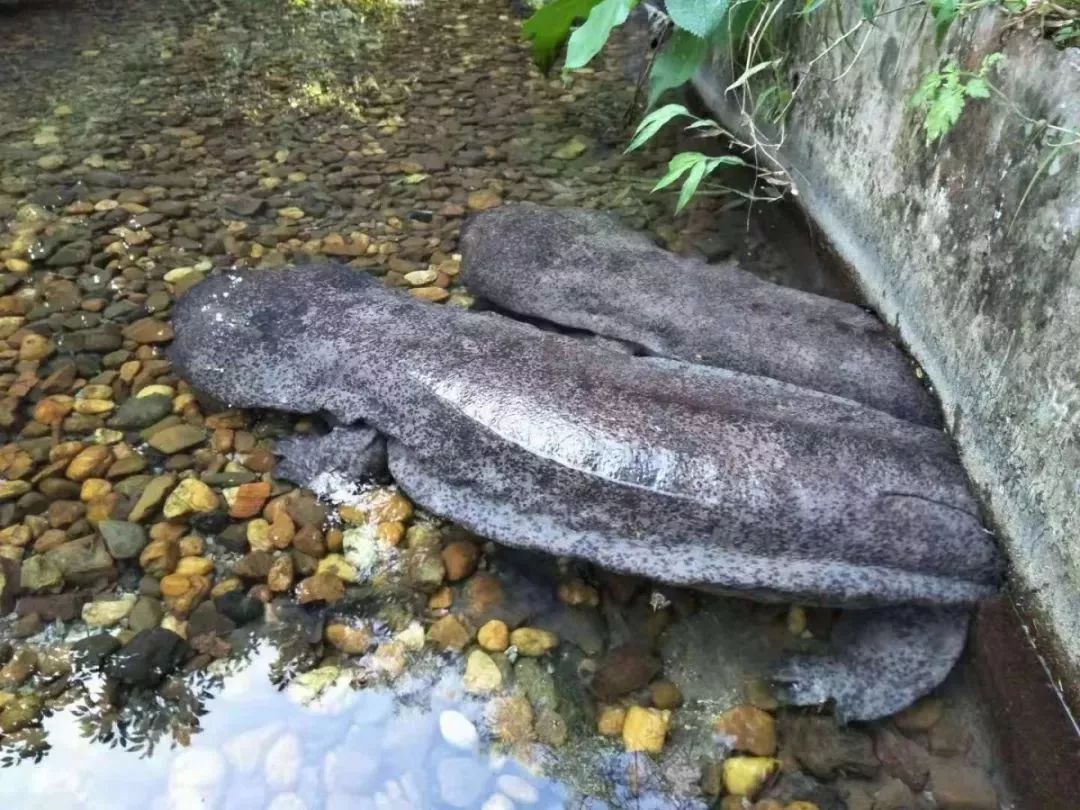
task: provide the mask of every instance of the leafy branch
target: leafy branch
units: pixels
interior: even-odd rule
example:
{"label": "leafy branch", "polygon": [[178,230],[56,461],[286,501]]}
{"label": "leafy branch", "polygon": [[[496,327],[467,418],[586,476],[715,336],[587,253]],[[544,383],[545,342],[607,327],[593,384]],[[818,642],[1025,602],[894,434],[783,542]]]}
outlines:
{"label": "leafy branch", "polygon": [[[704,137],[720,137],[756,159],[757,178],[769,188],[798,193],[778,158],[786,136],[785,119],[802,90],[829,56],[840,52],[839,72],[827,80],[838,83],[851,71],[877,29],[878,18],[922,8],[932,18],[937,44],[942,47],[954,23],[964,16],[992,6],[1008,16],[1010,25],[1037,19],[1044,33],[1058,45],[1080,44],[1080,0],[901,0],[900,4],[885,8],[887,0],[859,0],[859,19],[850,25],[844,21],[843,0],[806,0],[794,11],[787,0],[666,0],[666,14],[661,13],[660,50],[649,59],[647,109],[652,109],[666,91],[688,83],[711,52],[726,52],[734,80],[724,91],[733,96],[745,138],[739,139],[714,121],[696,118],[680,105],[668,105],[648,114],[636,130],[628,151],[641,147],[674,118],[693,118],[684,128]],[[545,71],[551,69],[565,45],[567,72],[583,68],[602,50],[612,32],[626,21],[639,0],[556,0],[538,10],[523,26],[523,34],[532,41],[534,60]],[[989,74],[1002,60],[1001,54],[990,54],[977,71],[962,71],[955,57],[946,57],[940,68],[925,75],[909,104],[922,115],[920,125],[928,145],[945,137],[957,123],[969,101],[995,98],[1028,122],[1034,120],[1019,111],[1016,104],[990,82]],[[700,190],[702,182],[722,166],[749,166],[745,160],[734,156],[712,157],[698,151],[676,154],[654,191],[683,182],[675,210],[681,211]],[[799,64],[800,82],[793,86],[788,78],[798,28],[811,19],[827,19],[834,14],[840,28],[812,58]],[[1039,122],[1059,137],[1051,146],[1055,157],[1061,150],[1080,145],[1080,131]],[[776,199],[776,193],[759,196],[743,193],[749,199]],[[722,186],[727,193],[740,193]]]}
{"label": "leafy branch", "polygon": [[987,79],[988,73],[1005,58],[1001,53],[992,53],[985,57],[979,70],[975,72],[961,70],[954,58],[950,58],[940,70],[929,72],[923,79],[909,103],[911,107],[921,110],[924,114],[922,126],[926,136],[927,146],[945,136],[954,127],[964,110],[968,99],[988,99],[991,94],[991,87]]}

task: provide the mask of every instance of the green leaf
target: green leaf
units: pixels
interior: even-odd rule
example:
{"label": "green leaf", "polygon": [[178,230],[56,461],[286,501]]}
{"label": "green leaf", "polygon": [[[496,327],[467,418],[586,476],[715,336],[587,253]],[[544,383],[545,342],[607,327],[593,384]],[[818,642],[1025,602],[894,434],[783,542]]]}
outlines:
{"label": "green leaf", "polygon": [[705,161],[706,156],[698,152],[683,152],[675,155],[669,162],[668,171],[655,185],[652,190],[654,192],[662,189],[672,184],[693,167]]}
{"label": "green leaf", "polygon": [[928,144],[942,137],[949,132],[958,120],[963,111],[965,104],[965,97],[960,87],[946,84],[928,108],[924,126]]}
{"label": "green leaf", "polygon": [[738,166],[746,166],[750,165],[746,161],[739,157],[734,155],[726,155],[708,159],[709,171],[710,173],[721,165]]}
{"label": "green leaf", "polygon": [[722,45],[727,44],[739,45],[745,38],[746,34],[758,11],[764,8],[770,0],[738,0],[730,6],[725,25],[717,31],[718,44]]}
{"label": "green leaf", "polygon": [[613,29],[625,22],[634,3],[629,0],[603,0],[593,8],[585,23],[575,30],[569,39],[565,64],[566,69],[572,70],[584,67],[605,45]]}
{"label": "green leaf", "polygon": [[764,70],[779,64],[782,60],[777,59],[763,62],[748,68],[731,84],[724,90],[727,92],[736,89],[744,84],[754,75]]}
{"label": "green leaf", "polygon": [[984,99],[990,96],[989,84],[982,77],[976,76],[968,81],[964,89],[967,96],[971,98],[977,98]]}
{"label": "green leaf", "polygon": [[942,44],[952,24],[959,14],[959,0],[928,0],[935,23],[935,37],[938,47]]}
{"label": "green leaf", "polygon": [[677,26],[695,35],[703,38],[707,37],[718,27],[728,10],[731,0],[667,0],[666,6],[668,14]]}
{"label": "green leaf", "polygon": [[997,65],[1005,61],[1006,58],[1004,54],[1000,52],[993,52],[985,57],[980,68],[979,75],[984,76]]}
{"label": "green leaf", "polygon": [[678,214],[689,202],[697,190],[700,183],[710,168],[706,162],[699,162],[692,167],[681,189],[676,207],[676,214]]}
{"label": "green leaf", "polygon": [[630,152],[640,147],[650,139],[667,123],[674,118],[681,116],[694,117],[682,104],[668,104],[654,111],[645,117],[638,126],[634,136],[625,151]]}
{"label": "green leaf", "polygon": [[532,42],[533,61],[546,73],[555,61],[561,48],[570,36],[571,28],[577,20],[587,18],[593,8],[601,0],[556,0],[536,11],[522,26],[523,35]]}
{"label": "green leaf", "polygon": [[802,9],[799,13],[800,16],[807,16],[824,4],[828,0],[805,0],[805,3]]}
{"label": "green leaf", "polygon": [[664,46],[650,72],[650,88],[648,102],[650,108],[664,91],[680,86],[693,77],[708,51],[706,40],[682,29],[677,29]]}
{"label": "green leaf", "polygon": [[908,104],[912,107],[921,108],[927,106],[937,94],[939,88],[943,82],[943,76],[938,71],[934,71],[924,76]]}
{"label": "green leaf", "polygon": [[860,0],[860,8],[862,13],[863,19],[870,21],[874,20],[877,15],[877,0]]}

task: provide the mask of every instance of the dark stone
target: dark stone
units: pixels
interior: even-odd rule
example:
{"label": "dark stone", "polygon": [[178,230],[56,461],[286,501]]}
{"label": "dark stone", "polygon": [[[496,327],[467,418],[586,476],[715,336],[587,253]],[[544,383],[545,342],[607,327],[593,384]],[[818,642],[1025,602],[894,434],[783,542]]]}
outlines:
{"label": "dark stone", "polygon": [[[216,535],[225,529],[229,525],[230,521],[227,513],[223,511],[210,511],[212,512],[198,513],[190,520],[191,527],[201,534],[206,535]],[[212,483],[208,481],[205,483]]]}
{"label": "dark stone", "polygon": [[145,397],[132,397],[124,401],[117,409],[108,423],[111,427],[123,430],[128,429],[141,429],[149,426],[161,420],[172,412],[172,399],[164,394],[153,394]]}
{"label": "dark stone", "polygon": [[106,671],[108,676],[127,686],[152,688],[160,684],[163,679],[178,668],[188,653],[189,647],[183,638],[169,630],[159,627],[140,631],[125,647],[109,659]]}
{"label": "dark stone", "polygon": [[79,241],[69,243],[58,248],[45,263],[50,266],[75,266],[82,265],[90,259],[92,248],[90,242]]}
{"label": "dark stone", "polygon": [[222,202],[226,211],[239,216],[248,217],[253,216],[261,211],[265,204],[264,200],[258,199],[253,197],[240,195],[226,195],[222,197]]}
{"label": "dark stone", "polygon": [[116,571],[113,559],[103,544],[92,535],[68,542],[48,551],[45,555],[62,573],[66,582],[78,585],[85,585],[104,580],[110,581],[116,579]]}
{"label": "dark stone", "polygon": [[227,592],[215,598],[213,603],[219,613],[237,626],[241,626],[258,621],[263,618],[265,606],[262,602],[238,590]]}
{"label": "dark stone", "polygon": [[235,523],[230,525],[215,536],[215,542],[231,552],[242,554],[248,549],[245,524],[239,523]]}
{"label": "dark stone", "polygon": [[36,613],[31,613],[17,619],[11,628],[11,633],[13,637],[23,639],[33,636],[40,632],[44,627],[44,623],[41,617]]}
{"label": "dark stone", "polygon": [[56,208],[69,205],[75,198],[75,192],[71,186],[59,186],[57,187],[46,187],[37,189],[27,195],[27,201],[45,207]]}
{"label": "dark stone", "polygon": [[312,605],[300,605],[290,599],[277,599],[271,605],[275,621],[294,630],[311,644],[316,644],[322,640],[325,621],[326,611],[324,607]]}
{"label": "dark stone", "polygon": [[106,632],[101,632],[77,641],[71,645],[72,661],[74,667],[95,670],[100,668],[105,660],[119,649],[121,645],[117,638]]}
{"label": "dark stone", "polygon": [[160,200],[152,202],[149,209],[154,212],[169,217],[181,217],[185,215],[189,208],[189,203],[185,201],[175,200]]}
{"label": "dark stone", "polygon": [[778,780],[764,791],[761,798],[778,802],[783,805],[798,801],[809,802],[817,806],[818,810],[847,810],[847,805],[839,790],[831,785],[824,784],[803,773],[794,772],[792,773],[783,773]]}
{"label": "dark stone", "polygon": [[147,595],[142,595],[137,600],[128,618],[128,626],[136,633],[159,626],[163,615],[163,608],[160,600]]}
{"label": "dark stone", "polygon": [[217,609],[215,603],[207,601],[200,604],[190,615],[188,619],[188,633],[191,638],[206,635],[224,636],[236,629],[236,623]]}
{"label": "dark stone", "polygon": [[15,598],[20,586],[20,565],[18,561],[4,557],[0,557],[0,617],[8,614],[15,608]]}
{"label": "dark stone", "polygon": [[[946,760],[935,758],[931,765],[929,791],[933,796],[937,807],[943,810],[998,810],[999,806],[995,789],[987,773],[958,760]],[[1045,807],[1065,807],[1061,804],[1055,803]],[[1058,801],[1067,797],[1058,797]]]}
{"label": "dark stone", "polygon": [[881,728],[876,731],[874,737],[874,750],[886,773],[899,779],[914,791],[921,791],[927,781],[930,765],[930,756],[926,749],[917,743],[889,728]]}
{"label": "dark stone", "polygon": [[88,351],[93,352],[107,353],[122,348],[123,338],[120,328],[114,324],[104,324],[98,327],[74,332],[57,337],[58,347],[65,351],[73,353]]}
{"label": "dark stone", "polygon": [[148,538],[145,528],[137,523],[118,520],[104,520],[99,522],[98,529],[110,554],[116,559],[130,559],[139,555],[148,542]]}
{"label": "dark stone", "polygon": [[591,689],[598,698],[604,701],[610,701],[648,685],[661,670],[661,661],[644,646],[633,644],[627,644],[615,648],[608,652],[600,662],[591,684]]}
{"label": "dark stone", "polygon": [[239,560],[234,567],[234,572],[237,576],[257,580],[265,580],[273,562],[273,558],[270,553],[263,551],[252,551]]}
{"label": "dark stone", "polygon": [[85,183],[91,186],[96,186],[111,189],[125,188],[128,184],[128,179],[123,175],[117,173],[104,170],[92,170],[87,172],[82,176]]}
{"label": "dark stone", "polygon": [[917,810],[916,798],[909,786],[899,779],[890,779],[874,794],[872,810]]}
{"label": "dark stone", "polygon": [[165,218],[162,214],[152,211],[148,211],[132,216],[129,221],[132,228],[137,229],[149,228],[162,222]]}
{"label": "dark stone", "polygon": [[120,322],[127,322],[137,315],[141,311],[139,307],[130,301],[126,300],[121,300],[113,303],[106,307],[102,314],[107,319]]}
{"label": "dark stone", "polygon": [[74,591],[59,594],[42,596],[24,596],[18,599],[15,606],[15,611],[18,616],[25,616],[36,613],[44,620],[49,622],[58,620],[64,622],[72,621],[81,616],[82,606],[90,599],[89,594]]}
{"label": "dark stone", "polygon": [[799,715],[784,717],[781,722],[782,737],[788,750],[810,774],[822,779],[832,779],[840,775],[852,775],[870,778],[876,775],[880,767],[871,738],[865,733],[849,727],[840,727],[834,717],[822,716]]}

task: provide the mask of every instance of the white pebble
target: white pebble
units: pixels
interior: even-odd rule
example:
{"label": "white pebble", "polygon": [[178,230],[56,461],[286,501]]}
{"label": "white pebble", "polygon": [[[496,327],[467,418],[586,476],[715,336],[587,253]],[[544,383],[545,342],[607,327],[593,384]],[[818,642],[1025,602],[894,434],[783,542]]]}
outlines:
{"label": "white pebble", "polygon": [[295,735],[288,734],[276,740],[267,753],[264,765],[264,771],[267,785],[274,791],[283,791],[292,788],[296,783],[299,776],[302,752],[299,741]]}
{"label": "white pebble", "polygon": [[498,789],[515,801],[525,804],[534,804],[539,798],[539,794],[535,786],[524,778],[513,774],[504,774],[497,777],[496,784]]}
{"label": "white pebble", "polygon": [[376,530],[374,524],[347,529],[343,535],[343,550],[346,561],[356,569],[360,580],[364,581],[370,578],[380,561],[380,546],[375,534]]}
{"label": "white pebble", "polygon": [[498,793],[489,797],[482,805],[481,810],[515,810],[515,805],[508,797],[500,793]]}
{"label": "white pebble", "polygon": [[423,626],[418,621],[413,621],[404,629],[396,634],[396,638],[404,644],[407,649],[417,651],[423,648],[425,638]]}
{"label": "white pebble", "polygon": [[475,750],[479,743],[479,736],[474,724],[460,712],[453,710],[445,710],[440,714],[439,723],[440,732],[444,740],[451,745],[462,750]]}
{"label": "white pebble", "polygon": [[199,796],[207,804],[211,803],[226,773],[226,765],[220,753],[209,749],[189,749],[179,754],[171,765],[169,781],[169,792],[178,798],[182,795],[186,797],[193,795]]}
{"label": "white pebble", "polygon": [[454,756],[437,761],[435,772],[441,800],[446,804],[456,808],[467,808],[476,806],[484,792],[488,775],[486,769],[472,757]]}
{"label": "white pebble", "polygon": [[230,739],[222,746],[222,750],[232,766],[241,773],[248,774],[253,772],[258,765],[262,755],[271,741],[279,735],[282,729],[281,724],[271,724],[243,732]]}

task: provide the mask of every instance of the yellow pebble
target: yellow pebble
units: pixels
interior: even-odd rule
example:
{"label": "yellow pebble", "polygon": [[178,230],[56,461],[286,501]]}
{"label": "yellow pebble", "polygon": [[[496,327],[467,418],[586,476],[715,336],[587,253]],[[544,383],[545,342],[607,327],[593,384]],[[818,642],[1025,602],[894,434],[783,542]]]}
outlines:
{"label": "yellow pebble", "polygon": [[77,399],[74,405],[74,409],[76,413],[84,415],[95,415],[109,412],[115,408],[115,404],[111,400],[99,399]]}
{"label": "yellow pebble", "polygon": [[631,706],[625,716],[622,732],[624,747],[629,752],[642,751],[650,753],[660,753],[664,747],[671,711]]}
{"label": "yellow pebble", "polygon": [[376,535],[379,540],[393,546],[397,546],[403,538],[405,533],[405,526],[399,521],[389,521],[378,524]]}
{"label": "yellow pebble", "polygon": [[176,396],[173,401],[173,412],[178,414],[183,412],[187,407],[196,402],[195,395],[189,392],[185,392]]}
{"label": "yellow pebble", "polygon": [[175,575],[196,576],[204,576],[212,573],[214,569],[214,565],[212,561],[204,557],[192,556],[188,557],[182,557],[179,561],[175,570]]}
{"label": "yellow pebble", "polygon": [[[140,389],[136,394],[136,398],[141,398],[154,395],[160,395],[167,396],[171,398],[175,395],[175,390],[172,386],[161,384],[151,384]],[[137,365],[139,361],[131,361]],[[124,367],[130,364],[125,362]]]}
{"label": "yellow pebble", "polygon": [[723,779],[725,788],[728,793],[752,798],[759,792],[768,780],[779,768],[779,760],[768,757],[736,756],[726,759],[723,766]]}
{"label": "yellow pebble", "polygon": [[516,647],[520,654],[531,657],[538,657],[543,655],[556,647],[559,642],[558,638],[554,633],[536,628],[523,627],[513,630],[510,635],[510,644]]}
{"label": "yellow pebble", "polygon": [[623,732],[627,713],[624,708],[615,706],[603,706],[600,711],[597,720],[597,730],[601,735],[613,737],[620,736]]}
{"label": "yellow pebble", "polygon": [[787,619],[787,628],[789,633],[794,636],[801,636],[807,631],[807,617],[805,609],[799,606],[794,605],[789,608]]}
{"label": "yellow pebble", "polygon": [[251,548],[258,551],[269,551],[273,549],[273,544],[270,537],[270,523],[262,518],[256,518],[248,523],[246,531],[247,540]]}
{"label": "yellow pebble", "polygon": [[342,555],[336,554],[329,554],[319,561],[317,568],[317,574],[331,574],[346,582],[356,582],[358,578],[358,573],[355,567],[349,564]]}
{"label": "yellow pebble", "polygon": [[243,583],[238,577],[229,577],[217,583],[213,588],[211,592],[211,597],[215,598],[229,592],[243,589]]}
{"label": "yellow pebble", "polygon": [[483,625],[478,632],[478,643],[486,650],[494,652],[501,652],[506,650],[510,642],[510,635],[508,627],[505,623],[497,619],[492,619]]}
{"label": "yellow pebble", "polygon": [[109,400],[113,399],[113,392],[111,386],[100,384],[90,384],[83,387],[79,392],[79,397],[83,399],[102,399]]}
{"label": "yellow pebble", "polygon": [[166,500],[163,509],[164,516],[169,519],[183,516],[191,512],[210,512],[217,508],[219,501],[215,492],[205,483],[195,478],[189,478],[181,481]]}
{"label": "yellow pebble", "polygon": [[162,620],[160,626],[163,628],[171,631],[183,638],[187,639],[187,622],[171,614],[167,614]]}
{"label": "yellow pebble", "polygon": [[162,578],[160,584],[160,589],[163,596],[168,597],[173,597],[180,596],[188,592],[191,587],[191,582],[187,576],[175,573],[171,573]]}
{"label": "yellow pebble", "polygon": [[[133,360],[123,363],[120,367],[120,376],[121,380],[128,383],[132,382],[139,372],[141,368],[141,361],[137,360]],[[136,394],[137,398],[140,394]]]}
{"label": "yellow pebble", "polygon": [[82,482],[80,493],[80,500],[86,503],[90,501],[107,495],[112,490],[112,486],[110,482],[104,479],[98,478],[90,478]]}

